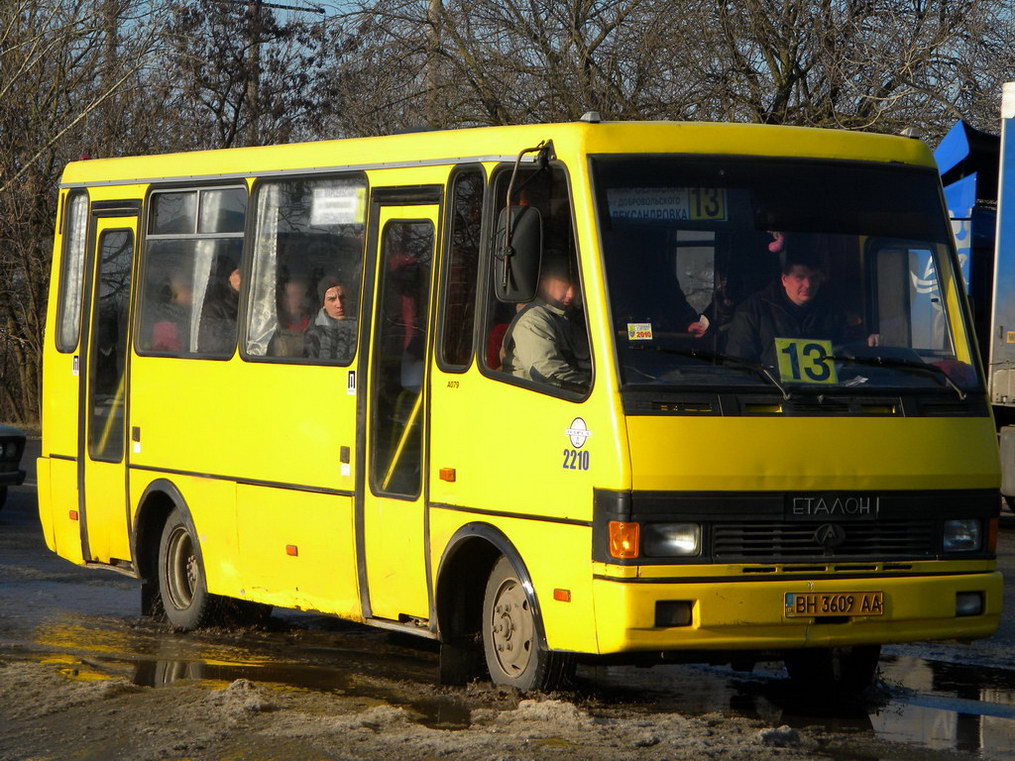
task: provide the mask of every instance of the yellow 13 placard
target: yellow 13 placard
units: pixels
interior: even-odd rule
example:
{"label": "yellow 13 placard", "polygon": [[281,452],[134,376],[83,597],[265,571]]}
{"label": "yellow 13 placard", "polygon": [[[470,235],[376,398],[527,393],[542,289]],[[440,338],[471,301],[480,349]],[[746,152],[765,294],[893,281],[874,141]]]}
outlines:
{"label": "yellow 13 placard", "polygon": [[780,376],[784,382],[834,384],[838,382],[834,365],[832,361],[832,344],[829,340],[809,339],[775,338]]}

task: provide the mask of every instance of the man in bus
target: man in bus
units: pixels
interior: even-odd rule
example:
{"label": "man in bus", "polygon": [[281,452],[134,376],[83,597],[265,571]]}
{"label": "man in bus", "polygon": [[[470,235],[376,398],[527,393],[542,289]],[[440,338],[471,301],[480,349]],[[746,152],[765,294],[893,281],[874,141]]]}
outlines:
{"label": "man in bus", "polygon": [[231,353],[235,344],[239,294],[241,279],[241,274],[238,266],[229,267],[229,274],[225,283],[215,284],[201,314],[198,338],[198,350],[202,353],[220,354]]}
{"label": "man in bus", "polygon": [[325,276],[318,282],[318,293],[322,306],[305,332],[303,353],[304,357],[325,360],[350,361],[355,351],[357,321],[350,318],[346,288],[335,276]]}
{"label": "man in bus", "polygon": [[803,255],[788,255],[781,276],[767,287],[747,298],[736,310],[729,331],[726,348],[728,354],[772,366],[778,366],[775,338],[829,340],[833,345],[842,343],[847,325],[846,314],[834,304],[822,287],[827,279],[823,267],[816,258]]}
{"label": "man in bus", "polygon": [[539,297],[516,314],[504,337],[503,369],[517,377],[571,390],[585,391],[590,383],[590,366],[578,336],[584,336],[584,328],[578,313],[578,288],[566,262],[559,259],[548,258],[541,274]]}

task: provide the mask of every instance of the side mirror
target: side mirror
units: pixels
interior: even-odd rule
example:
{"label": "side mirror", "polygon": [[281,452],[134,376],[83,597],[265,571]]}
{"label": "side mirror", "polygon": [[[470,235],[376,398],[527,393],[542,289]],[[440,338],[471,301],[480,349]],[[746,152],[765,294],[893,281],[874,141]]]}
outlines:
{"label": "side mirror", "polygon": [[539,210],[531,206],[512,206],[502,210],[498,218],[496,236],[494,289],[497,299],[504,303],[527,303],[536,296],[542,256],[542,220]]}

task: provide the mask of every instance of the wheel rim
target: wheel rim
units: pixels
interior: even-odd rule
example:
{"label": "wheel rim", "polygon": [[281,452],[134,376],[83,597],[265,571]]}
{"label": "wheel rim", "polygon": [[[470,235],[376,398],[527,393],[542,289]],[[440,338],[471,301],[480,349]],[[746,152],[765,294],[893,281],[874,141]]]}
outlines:
{"label": "wheel rim", "polygon": [[522,586],[517,579],[507,579],[498,587],[494,600],[492,615],[489,623],[494,651],[498,666],[509,677],[516,678],[526,671],[533,653],[535,625],[528,599]]}
{"label": "wheel rim", "polygon": [[191,536],[185,527],[177,526],[169,537],[166,560],[166,574],[168,595],[173,606],[179,610],[187,609],[192,603],[198,580],[198,569]]}

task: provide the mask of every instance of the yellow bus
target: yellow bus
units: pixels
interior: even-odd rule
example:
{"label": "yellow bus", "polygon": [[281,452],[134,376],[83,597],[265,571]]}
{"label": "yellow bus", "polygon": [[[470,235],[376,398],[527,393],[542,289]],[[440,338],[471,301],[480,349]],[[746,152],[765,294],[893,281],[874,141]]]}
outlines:
{"label": "yellow bus", "polygon": [[591,113],[575,123],[501,127],[70,163],[60,186],[44,363],[43,442],[38,467],[40,516],[49,548],[74,563],[120,571],[140,579],[142,608],[180,630],[259,617],[271,606],[316,611],[440,641],[441,679],[451,683],[487,674],[497,683],[536,690],[565,683],[577,662],[784,660],[791,675],[826,685],[861,686],[872,679],[882,643],[989,636],[999,624],[1002,585],[995,563],[999,476],[995,437],[933,159],[923,143],[909,138],[772,126],[677,123],[602,123]]}

